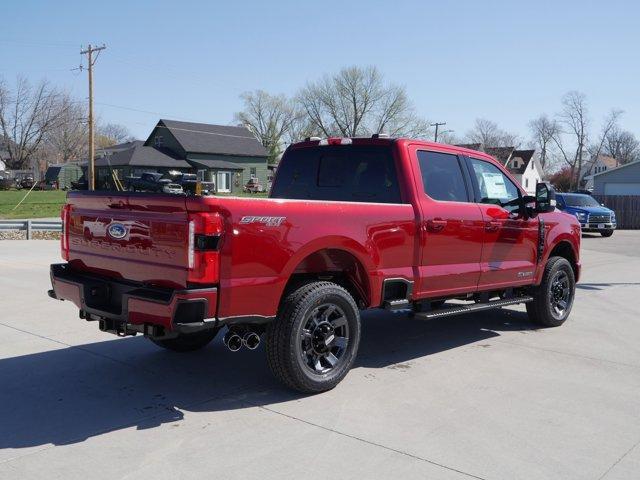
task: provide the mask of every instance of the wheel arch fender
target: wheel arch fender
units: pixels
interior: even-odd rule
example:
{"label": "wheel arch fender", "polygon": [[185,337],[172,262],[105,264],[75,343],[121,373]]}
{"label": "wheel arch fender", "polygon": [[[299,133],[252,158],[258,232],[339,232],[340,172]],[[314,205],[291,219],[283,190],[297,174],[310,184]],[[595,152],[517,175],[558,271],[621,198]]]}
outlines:
{"label": "wheel arch fender", "polygon": [[370,305],[375,296],[375,282],[368,273],[376,268],[374,260],[375,256],[366,246],[351,238],[336,235],[315,239],[309,242],[295,252],[288,261],[282,271],[285,283],[282,294],[286,291],[287,287],[296,276],[319,274],[331,271],[336,272],[342,271],[346,276],[351,284],[349,290],[354,296],[359,297],[363,304]]}
{"label": "wheel arch fender", "polygon": [[544,271],[544,267],[551,257],[556,256],[560,256],[566,258],[572,266],[577,283],[580,271],[579,254],[579,246],[576,242],[574,236],[569,233],[563,232],[549,238],[544,256],[540,266],[537,281],[538,285],[542,280],[542,275]]}

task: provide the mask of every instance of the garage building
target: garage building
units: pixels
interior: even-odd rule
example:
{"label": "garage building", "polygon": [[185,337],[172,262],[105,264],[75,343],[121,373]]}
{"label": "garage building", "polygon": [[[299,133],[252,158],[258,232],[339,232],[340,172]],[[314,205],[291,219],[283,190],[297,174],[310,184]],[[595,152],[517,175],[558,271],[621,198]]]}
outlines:
{"label": "garage building", "polygon": [[609,196],[622,195],[626,195],[633,196],[640,195],[640,161],[637,161],[593,175],[594,183],[593,193],[597,195],[605,195]]}

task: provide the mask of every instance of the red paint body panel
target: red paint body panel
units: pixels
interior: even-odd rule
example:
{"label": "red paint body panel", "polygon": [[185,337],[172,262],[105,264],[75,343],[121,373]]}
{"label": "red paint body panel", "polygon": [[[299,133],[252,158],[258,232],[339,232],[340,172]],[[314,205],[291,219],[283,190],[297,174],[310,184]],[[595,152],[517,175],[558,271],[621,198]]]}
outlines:
{"label": "red paint body panel", "polygon": [[[442,297],[496,288],[539,283],[544,262],[536,263],[539,218],[544,219],[546,232],[544,261],[558,242],[569,242],[579,266],[580,229],[575,218],[558,212],[540,215],[533,219],[513,219],[500,207],[485,204],[435,201],[425,194],[415,152],[419,149],[471,156],[490,161],[508,175],[498,162],[483,153],[450,146],[412,140],[354,139],[354,145],[392,145],[402,196],[402,204],[222,197],[188,197],[159,194],[72,192],[68,194],[69,264],[73,270],[165,288],[180,290],[193,286],[189,267],[189,222],[195,213],[212,214],[221,224],[221,242],[217,253],[208,255],[201,284],[218,287],[216,301],[210,304],[209,315],[222,319],[246,316],[274,317],[287,282],[295,273],[350,270],[346,273],[359,287],[368,307],[380,306],[383,281],[390,278],[403,278],[414,283],[413,299]],[[135,301],[128,305],[137,322],[167,324],[167,308],[145,305]],[[127,236],[117,241],[105,232],[114,223],[126,226]],[[77,293],[60,283],[55,293],[73,301]],[[283,217],[280,224],[248,220],[244,217]],[[318,142],[305,142],[291,148],[316,147]],[[522,271],[532,271],[531,275],[517,276]]]}

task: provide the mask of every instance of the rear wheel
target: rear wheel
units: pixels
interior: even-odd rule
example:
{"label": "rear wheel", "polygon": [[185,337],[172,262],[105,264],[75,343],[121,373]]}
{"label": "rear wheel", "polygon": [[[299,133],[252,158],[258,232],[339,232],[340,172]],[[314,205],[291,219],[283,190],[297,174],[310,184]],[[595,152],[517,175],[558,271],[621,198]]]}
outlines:
{"label": "rear wheel", "polygon": [[206,346],[214,339],[220,328],[214,328],[199,332],[184,334],[180,334],[178,337],[166,339],[155,339],[150,337],[150,340],[155,344],[166,349],[178,352],[185,352],[198,350]]}
{"label": "rear wheel", "polygon": [[288,295],[282,305],[277,318],[268,325],[266,333],[266,348],[269,367],[277,378],[290,388],[306,393],[317,393],[334,388],[346,375],[353,364],[357,353],[360,337],[360,318],[358,309],[352,296],[342,286],[329,282],[311,282],[300,287]]}
{"label": "rear wheel", "polygon": [[603,237],[610,237],[613,235],[614,231],[615,230],[603,230],[599,232],[602,236]]}
{"label": "rear wheel", "polygon": [[551,327],[561,326],[568,317],[572,308],[575,291],[575,278],[573,270],[569,261],[562,257],[551,257],[545,268],[541,284],[533,290],[534,300],[526,304],[528,314],[531,320],[544,326]]}

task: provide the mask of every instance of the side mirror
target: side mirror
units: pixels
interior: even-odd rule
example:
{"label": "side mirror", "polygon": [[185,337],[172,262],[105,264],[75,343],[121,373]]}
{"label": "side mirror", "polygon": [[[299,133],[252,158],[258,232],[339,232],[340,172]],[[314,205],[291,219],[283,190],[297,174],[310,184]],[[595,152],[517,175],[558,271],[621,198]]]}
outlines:
{"label": "side mirror", "polygon": [[536,212],[540,213],[544,213],[553,211],[556,207],[556,198],[555,191],[549,182],[538,182],[536,186],[535,204],[535,208]]}

